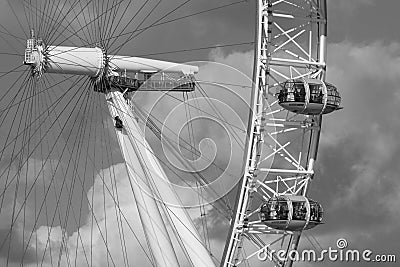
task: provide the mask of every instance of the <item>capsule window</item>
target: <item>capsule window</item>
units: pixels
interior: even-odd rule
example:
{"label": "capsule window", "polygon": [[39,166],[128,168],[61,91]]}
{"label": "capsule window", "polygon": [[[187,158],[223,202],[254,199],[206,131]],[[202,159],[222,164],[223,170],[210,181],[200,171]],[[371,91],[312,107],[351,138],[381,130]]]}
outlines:
{"label": "capsule window", "polygon": [[321,84],[314,84],[310,83],[309,85],[310,91],[310,103],[317,103],[322,104],[323,102],[323,85]]}
{"label": "capsule window", "polygon": [[331,84],[327,83],[326,84],[328,96],[327,103],[328,105],[332,105],[337,107],[340,106],[341,100],[341,98],[339,92],[338,92],[336,87]]}
{"label": "capsule window", "polygon": [[323,216],[323,211],[322,207],[319,203],[312,201],[310,201],[310,221],[317,222],[322,222]]}
{"label": "capsule window", "polygon": [[288,81],[284,83],[283,87],[278,96],[280,102],[305,102],[306,98],[306,91],[304,83],[301,81]]}
{"label": "capsule window", "polygon": [[306,220],[307,210],[306,206],[306,202],[304,201],[294,201],[292,202],[293,210],[293,214],[292,219],[295,220]]}
{"label": "capsule window", "polygon": [[289,216],[289,209],[287,201],[284,199],[273,199],[264,204],[261,208],[261,220],[288,220]]}

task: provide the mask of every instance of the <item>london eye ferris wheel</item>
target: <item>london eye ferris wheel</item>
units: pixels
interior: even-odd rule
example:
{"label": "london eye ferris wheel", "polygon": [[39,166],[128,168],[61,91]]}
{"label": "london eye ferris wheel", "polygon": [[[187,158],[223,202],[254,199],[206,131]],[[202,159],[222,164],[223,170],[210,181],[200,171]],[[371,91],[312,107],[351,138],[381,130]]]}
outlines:
{"label": "london eye ferris wheel", "polygon": [[[327,61],[327,0],[255,0],[254,25],[255,32],[253,77],[249,78],[227,66],[216,64],[206,79],[201,76],[205,62],[177,63],[153,58],[164,54],[162,37],[155,44],[161,51],[143,56],[127,53],[127,47],[153,28],[170,23],[181,23],[195,15],[229,7],[246,1],[233,2],[181,16],[180,12],[190,1],[173,1],[168,4],[155,1],[101,0],[17,1],[2,1],[0,7],[5,10],[0,19],[1,57],[0,123],[1,127],[0,156],[0,263],[5,266],[25,265],[64,266],[260,266],[260,258],[264,256],[263,266],[295,266],[288,253],[297,249],[303,233],[323,223],[323,206],[307,194],[314,176],[323,116],[340,109],[340,94],[335,86],[325,81]],[[226,243],[212,242],[216,222],[225,227]],[[237,100],[219,94],[227,89]],[[201,118],[218,125],[207,126]],[[223,151],[222,155],[212,154],[215,149]],[[279,249],[288,252],[281,255],[276,254]]]}

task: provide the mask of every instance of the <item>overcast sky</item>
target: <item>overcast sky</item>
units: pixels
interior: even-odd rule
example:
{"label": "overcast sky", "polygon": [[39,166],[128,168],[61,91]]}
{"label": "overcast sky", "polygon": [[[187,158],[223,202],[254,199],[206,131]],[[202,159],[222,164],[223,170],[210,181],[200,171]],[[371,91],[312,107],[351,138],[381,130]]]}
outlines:
{"label": "overcast sky", "polygon": [[[344,109],[324,117],[320,148],[316,169],[316,177],[311,186],[310,194],[312,198],[321,202],[325,209],[325,224],[307,234],[315,236],[323,248],[335,246],[337,238],[347,238],[350,248],[369,249],[377,253],[394,254],[400,259],[399,231],[400,211],[400,162],[398,156],[400,152],[400,87],[400,39],[397,29],[400,24],[398,13],[400,6],[399,0],[328,0],[329,25],[328,40],[328,59],[327,80],[337,86],[342,94],[342,104]],[[198,50],[189,52],[162,54],[171,51],[219,45],[250,42],[254,41],[255,0],[245,2],[157,27],[148,31],[132,41],[119,52],[123,54],[144,55],[154,58],[179,62],[194,61],[214,61],[226,64],[251,77],[253,48],[251,44],[226,48]],[[229,1],[194,0],[169,18],[175,18],[233,2]],[[0,24],[9,30],[22,34],[6,5],[6,0],[0,0]],[[223,246],[226,224],[217,220],[210,231],[215,233],[212,243]],[[121,206],[129,220],[138,221],[132,199],[125,198]],[[123,193],[127,186],[126,173],[121,165],[116,165],[121,195],[132,197],[130,192]],[[94,191],[101,193],[102,187],[101,177],[97,176],[85,188],[88,196]],[[10,210],[0,214],[0,241],[7,232]],[[91,205],[100,221],[107,214],[102,208],[102,200],[93,198]],[[81,233],[83,241],[90,239],[90,222],[81,222]],[[159,13],[163,14],[182,1],[170,0],[162,4]],[[199,63],[206,76],[210,80],[215,67],[211,64]],[[46,243],[48,227],[41,225],[35,234]],[[55,246],[62,236],[62,228],[55,225],[52,237]],[[83,245],[76,244],[76,229],[70,229],[70,250]],[[0,52],[12,51],[2,37]],[[110,235],[118,235],[117,229],[110,226],[119,222],[109,221]],[[133,257],[138,261],[146,262],[146,256],[140,252]],[[35,261],[34,251],[29,251],[26,262]],[[19,262],[20,250],[10,256],[15,262]],[[97,255],[101,256],[105,251],[99,240]],[[128,250],[142,251],[135,242]],[[350,266],[358,264],[332,263],[331,266]],[[8,70],[6,64],[2,64],[0,71]],[[0,132],[3,138],[7,132],[4,127]],[[303,237],[303,246],[308,247],[307,239]],[[129,232],[126,237],[131,240],[135,239]],[[101,233],[94,233],[100,241]],[[106,263],[99,259],[98,266]],[[394,264],[381,264],[385,266],[398,266]],[[4,63],[8,58],[0,56]],[[122,160],[117,156],[116,164]],[[16,46],[22,52],[23,46]],[[12,62],[22,61],[20,57]],[[0,256],[6,257],[2,250]],[[112,206],[113,200],[107,199]],[[110,208],[109,215],[114,211]]]}

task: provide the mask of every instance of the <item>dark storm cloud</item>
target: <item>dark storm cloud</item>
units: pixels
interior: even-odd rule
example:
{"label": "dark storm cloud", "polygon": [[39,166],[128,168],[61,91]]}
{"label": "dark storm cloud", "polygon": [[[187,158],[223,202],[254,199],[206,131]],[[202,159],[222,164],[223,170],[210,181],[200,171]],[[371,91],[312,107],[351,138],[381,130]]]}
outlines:
{"label": "dark storm cloud", "polygon": [[[312,185],[311,196],[323,203],[326,211],[326,224],[316,229],[313,233],[322,239],[322,243],[334,243],[336,238],[345,237],[357,246],[376,249],[383,252],[392,252],[394,248],[398,248],[398,223],[400,212],[398,207],[400,187],[398,176],[400,170],[398,157],[400,150],[398,139],[400,132],[399,113],[400,51],[398,43],[383,44],[398,39],[396,29],[398,25],[398,1],[346,0],[329,0],[330,29],[329,38],[331,42],[340,44],[329,48],[328,80],[338,85],[342,93],[344,110],[325,117],[320,152],[316,168],[316,179]],[[254,0],[231,7],[196,16],[152,29],[127,45],[123,52],[134,55],[168,51],[219,44],[252,41],[254,37]],[[170,18],[183,16],[228,3],[233,1],[223,1],[195,0]],[[210,235],[217,240],[225,240],[227,224],[215,210],[209,210],[211,220]],[[179,54],[157,55],[151,57],[181,62],[196,59],[208,59],[210,50]],[[240,61],[230,61],[231,66],[251,72],[252,59]],[[221,58],[226,59],[235,51],[248,51],[249,47],[236,47],[232,49],[222,49]],[[23,244],[15,244],[16,249],[10,252],[13,260],[20,262]],[[25,258],[27,262],[32,262],[36,259],[29,249]],[[181,1],[168,1],[170,11],[173,4],[177,6]],[[361,45],[358,43],[372,43],[381,38],[382,42],[369,45]],[[103,130],[99,118],[97,127],[94,131]],[[0,230],[0,240],[4,240],[5,230]],[[78,119],[84,118],[88,115],[82,112]],[[0,255],[4,256],[7,250],[2,249]],[[339,43],[343,40],[349,40],[349,43]]]}
{"label": "dark storm cloud", "polygon": [[316,179],[312,185],[311,196],[324,204],[326,215],[326,225],[317,228],[313,234],[320,238],[324,244],[334,244],[338,238],[347,238],[353,248],[368,249],[383,253],[399,253],[394,236],[398,236],[398,221],[400,217],[400,209],[398,204],[400,200],[399,160],[400,146],[398,139],[400,135],[400,124],[397,114],[400,114],[400,99],[399,95],[400,69],[400,46],[397,42],[386,45],[381,42],[364,45],[345,42],[330,46],[329,57],[328,80],[333,82],[341,89],[344,109],[326,117],[324,121],[320,150],[316,172]]}

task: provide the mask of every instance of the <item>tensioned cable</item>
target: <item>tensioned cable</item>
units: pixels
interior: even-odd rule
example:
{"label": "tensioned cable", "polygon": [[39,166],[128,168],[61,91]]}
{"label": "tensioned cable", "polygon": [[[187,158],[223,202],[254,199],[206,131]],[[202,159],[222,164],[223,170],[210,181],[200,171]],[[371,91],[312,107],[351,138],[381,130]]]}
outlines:
{"label": "tensioned cable", "polygon": [[[146,27],[135,30],[136,31],[127,32],[123,34],[116,36],[110,38],[119,38],[119,37],[134,33],[135,32],[141,31],[141,33],[148,29],[159,26],[163,25],[180,20],[194,16],[201,14],[207,13],[213,11],[220,9],[225,8],[242,3],[244,3],[248,1],[246,0],[242,0],[235,2],[217,7],[212,8],[205,10],[197,12],[184,16],[169,20],[162,22],[156,23]],[[139,36],[137,35],[133,36],[135,37]],[[131,40],[127,40],[128,43]]]}
{"label": "tensioned cable", "polygon": [[[148,151],[151,153],[158,159],[160,163],[161,163],[165,166],[171,171],[186,184],[190,187],[192,187],[188,184],[187,184],[186,180],[182,178],[179,174],[161,159],[158,155],[151,151]],[[228,220],[230,219],[230,216],[228,216],[217,207],[214,204],[210,203],[215,209],[218,212],[222,215],[223,215],[224,218]],[[104,113],[108,116],[110,116],[108,112],[106,112]],[[130,115],[128,114],[127,114],[128,116]],[[142,145],[144,145],[143,143]],[[118,111],[118,108],[117,109]],[[197,193],[198,195],[198,192]]]}
{"label": "tensioned cable", "polygon": [[28,38],[28,36],[24,29],[24,27],[22,25],[20,20],[16,14],[15,10],[14,9],[10,3],[9,0],[6,0],[8,5],[10,8],[12,12],[18,23],[18,24],[22,30],[25,35],[26,38]]}
{"label": "tensioned cable", "polygon": [[[67,94],[71,92],[71,88],[72,88],[78,83],[82,80],[84,79],[82,78],[74,82],[70,88],[66,90],[66,92],[59,97],[52,105],[52,111],[54,111],[59,103],[61,103],[61,101]],[[5,144],[3,148],[0,152],[2,152],[12,143],[7,143],[9,144]],[[46,111],[45,111],[40,114],[40,115],[34,122],[43,115],[46,114]],[[16,137],[12,140],[16,140],[16,138],[18,138],[21,133],[18,133]],[[34,134],[37,132],[38,128],[37,128],[33,134]],[[44,118],[48,118],[49,115],[48,115]],[[45,121],[41,124],[42,125]],[[33,136],[32,134],[31,138]],[[25,128],[24,131],[26,130]]]}
{"label": "tensioned cable", "polygon": [[[153,122],[151,117],[152,117],[156,118],[150,114],[148,114],[147,119],[145,125],[146,126],[152,131],[159,140],[161,140],[161,131],[155,123]],[[191,188],[193,187],[170,166],[162,159],[157,155],[151,152],[152,154],[156,156],[159,161],[162,165],[166,167],[170,170],[181,180],[187,185]],[[208,183],[207,179],[202,175],[199,172],[195,174],[201,178],[199,180],[198,177],[194,176],[194,177],[205,185],[209,184]],[[224,201],[224,196],[218,199],[222,201],[223,201],[225,206],[221,206],[228,209],[229,212],[231,208],[225,200]],[[229,219],[229,216],[228,216],[218,208],[212,204],[209,205],[211,205],[222,215],[227,219]],[[213,187],[209,187],[212,192],[216,195],[219,195],[211,188]],[[200,194],[196,191],[195,190],[196,194]],[[169,142],[171,140],[165,139]],[[143,114],[142,116],[141,115],[143,121]],[[137,114],[140,116],[140,113]],[[181,140],[183,140],[182,139],[178,136]],[[188,145],[190,146],[189,142]],[[183,147],[186,149],[188,148]],[[140,110],[140,108],[137,109]],[[217,203],[219,202],[218,200]]]}
{"label": "tensioned cable", "polygon": [[[187,18],[201,14],[207,13],[213,11],[220,9],[226,8],[231,6],[234,5],[247,2],[247,0],[243,0],[221,6],[205,10],[188,15],[176,18],[172,20],[164,21],[166,22],[159,23],[150,27],[150,26],[136,30],[133,32],[141,31],[141,30],[157,26],[166,24],[175,21]],[[121,37],[122,36],[127,35],[132,33],[132,30],[131,32],[127,32],[117,36],[113,36],[105,39],[106,40],[101,40],[104,41],[109,40]],[[64,53],[72,51],[78,48],[72,48],[68,50],[59,53]],[[89,45],[93,45],[96,43],[91,43],[93,44],[89,44]],[[84,29],[82,29],[77,30],[80,31]],[[59,43],[61,43],[65,41],[65,40],[61,42]]]}
{"label": "tensioned cable", "polygon": [[[196,84],[199,89],[200,94],[204,95],[203,96],[209,104],[212,109],[214,110],[218,117],[221,122],[225,124],[226,120],[222,120],[223,116],[221,113],[212,101],[209,100],[210,98],[207,93],[198,82]],[[234,138],[238,145],[240,145],[241,148],[244,149],[244,141],[241,140],[240,137],[236,131],[232,130],[234,128],[238,128],[243,132],[244,130],[239,128],[238,126],[234,127],[233,124],[229,123],[226,123],[226,125],[230,127],[232,132],[234,136]]]}
{"label": "tensioned cable", "polygon": [[[112,51],[116,51],[116,53],[118,53],[124,45],[125,45],[142,33],[146,31],[147,30],[144,30],[140,32],[133,36],[133,35],[140,27],[155,9],[161,1],[159,1],[152,11],[143,19],[141,23],[138,24],[136,28],[131,34],[121,45],[113,49]],[[185,0],[187,1],[183,2],[161,17],[153,23],[150,25],[154,25],[157,23],[161,21],[165,18],[174,13],[183,7],[192,0]],[[116,38],[111,44],[110,47],[116,42]],[[123,32],[122,30],[121,33]]]}
{"label": "tensioned cable", "polygon": [[[124,7],[124,10],[122,14],[118,14],[119,8],[114,10],[113,14],[110,14],[106,19],[105,23],[100,22],[99,25],[106,25],[105,29],[107,29],[105,31],[101,31],[100,36],[101,40],[103,40],[107,38],[111,35],[115,33],[115,32],[119,27],[120,24],[123,18],[125,17],[125,13],[130,9],[132,1],[128,1],[128,5]],[[138,8],[136,8],[136,11],[131,17],[132,20],[137,17],[137,16],[146,5],[148,1],[146,1]],[[115,25],[116,20],[112,18],[118,17],[117,16],[117,14],[120,18]],[[109,46],[109,40],[105,45],[108,52]],[[123,1],[119,2],[122,3]]]}
{"label": "tensioned cable", "polygon": [[[0,248],[0,250],[2,249],[4,245],[6,240],[9,239],[9,241],[7,251],[7,264],[8,266],[10,256],[11,246],[13,238],[14,230],[14,222],[16,222],[19,214],[19,212],[16,217],[17,198],[20,184],[21,171],[23,164],[21,164],[22,160],[22,152],[20,157],[19,157],[17,169],[16,173],[17,181],[15,185],[14,197],[12,203],[12,208],[11,221],[9,230],[8,234],[5,238]],[[25,105],[24,105],[22,109],[21,115],[24,117],[28,115],[24,113],[28,113],[29,107]],[[27,86],[25,87],[25,91],[29,92],[30,86],[33,80],[29,79],[27,81]],[[18,132],[22,124],[22,120],[19,120],[18,124],[17,131]],[[8,180],[8,177],[10,172],[8,172],[6,180]],[[14,147],[15,149],[16,143],[16,142],[15,142]],[[21,141],[24,143],[24,140]],[[22,206],[21,209],[23,208]]]}
{"label": "tensioned cable", "polygon": [[[173,50],[174,51],[158,52],[150,53],[137,55],[138,57],[147,56],[157,55],[170,54],[186,52],[190,52],[194,51],[205,50],[213,49],[217,48],[230,47],[255,44],[254,43],[254,41],[252,42],[245,42],[226,44],[216,45],[201,47],[189,49]],[[250,87],[248,86],[241,86],[244,87]],[[201,80],[197,80],[198,82]]]}
{"label": "tensioned cable", "polygon": [[[50,24],[52,22],[58,22],[53,19],[54,18],[48,17],[49,20],[46,20],[46,19],[42,17],[41,19],[45,21]],[[75,35],[84,43],[89,44],[89,42],[86,37],[86,40],[79,35]],[[60,24],[59,27],[63,27],[66,30],[68,30],[68,32],[72,32],[69,28],[64,26],[65,25]],[[32,6],[31,4],[31,8],[35,9],[35,11],[39,11],[38,10],[41,12],[36,6]],[[76,46],[78,46],[78,45],[71,41],[71,38],[69,41]],[[74,28],[71,24],[69,27],[73,30],[74,30]],[[38,33],[38,36],[40,36],[40,30]],[[78,18],[78,23],[80,23],[79,19]],[[61,36],[65,37],[62,33]],[[44,14],[42,14],[46,16],[48,15]],[[85,36],[85,31],[84,34]]]}
{"label": "tensioned cable", "polygon": [[[119,34],[120,34],[125,31],[125,30],[129,25],[129,24],[133,22],[133,21],[136,17],[145,7],[150,1],[151,0],[146,0],[139,8],[136,12],[126,24],[122,29]],[[158,6],[161,2],[161,0],[159,0],[157,3],[148,13],[138,25],[136,29],[143,23],[146,21],[146,20],[153,12]],[[114,34],[123,18],[125,14],[128,10],[128,6],[121,15],[120,19],[114,29],[114,31],[112,31],[108,32],[107,37],[114,35]],[[110,39],[107,39],[106,46],[108,50],[116,41],[115,39],[110,45]]]}
{"label": "tensioned cable", "polygon": [[[93,163],[95,162],[92,162],[90,155],[88,155],[88,159]],[[116,205],[119,206],[119,201],[115,201],[115,200],[114,198],[114,202],[118,204]],[[105,185],[105,181],[103,179],[103,185]],[[129,226],[130,228],[130,225],[128,221],[127,221]],[[105,127],[103,122],[103,127],[105,130],[104,126]],[[137,235],[133,232],[133,233],[135,236]],[[144,251],[146,255],[147,255],[146,252],[147,251]],[[58,126],[61,128],[61,125]],[[109,139],[107,139],[109,142],[110,137]],[[106,149],[107,151],[108,154],[108,149]],[[68,148],[67,146],[67,150],[69,150]],[[133,231],[131,227],[130,229]],[[55,113],[56,115],[58,114],[56,113]],[[121,209],[120,212],[121,214]],[[122,215],[125,217],[123,214]],[[139,243],[140,245],[140,240]],[[79,174],[78,175],[79,177]],[[118,195],[117,196],[118,198]],[[126,218],[125,219],[126,221]]]}
{"label": "tensioned cable", "polygon": [[[61,195],[62,191],[62,189],[60,193]],[[71,155],[70,160],[72,156],[73,155]],[[64,181],[65,183],[65,178]],[[54,221],[54,216],[53,219]],[[59,197],[58,199],[60,199]],[[80,126],[80,128],[81,128],[81,127]],[[61,130],[61,132],[62,132],[62,131]],[[67,143],[66,142],[66,144],[67,144]],[[75,147],[75,146],[74,145],[74,147]],[[65,151],[65,148],[64,149]]]}
{"label": "tensioned cable", "polygon": [[[9,138],[13,129],[14,124],[17,118],[17,114],[19,114],[19,112],[21,105],[17,106],[17,110],[14,114],[14,116],[11,121],[11,126],[8,133],[6,139],[6,143]],[[18,94],[21,90],[23,93],[23,95],[27,94],[29,90],[26,90],[27,86],[25,86],[29,80],[29,76],[26,76],[22,83],[20,87],[20,90],[18,90]],[[5,180],[5,184],[4,191],[4,193],[7,188],[6,189],[6,185],[8,181],[11,170],[12,161],[9,162],[8,167],[7,175]],[[0,214],[2,213],[3,207],[5,196],[6,195],[2,195],[1,197],[0,210]],[[13,146],[11,154],[11,158],[15,156],[14,155],[16,148],[17,142],[14,142],[14,146]],[[1,160],[3,157],[3,152],[2,150],[0,157]],[[2,174],[1,173],[0,178],[5,172],[6,168]],[[19,122],[19,127],[21,123],[21,119]],[[24,105],[23,109],[23,111],[25,107]]]}
{"label": "tensioned cable", "polygon": [[[54,32],[52,33],[46,33],[46,35],[44,35],[48,38],[48,42],[51,43],[59,38],[63,33],[72,23],[72,21],[70,21],[63,31],[62,31],[56,35],[56,30],[63,21],[74,8],[75,3],[80,2],[80,0],[76,0],[71,6],[70,8],[64,16],[59,22],[57,25],[53,25],[52,31]],[[77,16],[78,16],[83,12],[84,12],[86,7],[94,0],[89,0],[85,6],[78,12]],[[74,35],[66,39],[69,39],[74,36],[75,36],[76,32]],[[64,6],[66,2],[65,0],[64,4]],[[61,14],[61,12],[58,13]],[[55,19],[58,20],[58,19],[59,18]]]}

